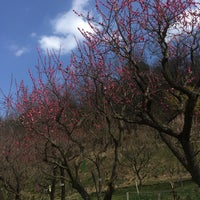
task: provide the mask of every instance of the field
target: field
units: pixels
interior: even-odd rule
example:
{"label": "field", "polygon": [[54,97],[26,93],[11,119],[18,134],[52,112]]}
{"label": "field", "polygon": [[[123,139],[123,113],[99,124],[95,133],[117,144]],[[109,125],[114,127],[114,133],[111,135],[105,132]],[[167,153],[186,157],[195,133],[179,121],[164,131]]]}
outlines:
{"label": "field", "polygon": [[[193,183],[189,180],[187,180],[180,182],[176,182],[173,190],[169,182],[150,183],[143,186],[138,193],[136,187],[133,185],[128,187],[120,188],[117,189],[113,196],[113,200],[199,200],[200,198],[200,189]],[[66,200],[81,200],[81,197],[77,194],[75,193],[71,195],[67,195]],[[49,200],[47,195],[40,195],[42,196],[37,196],[37,200]],[[93,200],[97,199],[94,194]],[[55,200],[59,200],[60,198],[59,197]],[[34,199],[33,197],[31,200]]]}
{"label": "field", "polygon": [[155,199],[162,200],[199,200],[200,198],[200,192],[198,188],[190,181],[185,181],[181,183],[175,183],[175,186],[173,190],[168,182],[159,183],[150,185],[146,185],[141,189],[139,193],[137,193],[136,189],[132,186],[133,187],[124,188],[117,190],[115,196],[114,194],[113,200],[157,200]]}

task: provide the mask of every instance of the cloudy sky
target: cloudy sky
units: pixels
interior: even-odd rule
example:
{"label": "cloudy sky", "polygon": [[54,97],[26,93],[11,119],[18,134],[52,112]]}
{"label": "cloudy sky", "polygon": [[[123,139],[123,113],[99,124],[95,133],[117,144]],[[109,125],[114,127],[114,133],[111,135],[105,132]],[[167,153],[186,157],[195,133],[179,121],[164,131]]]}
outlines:
{"label": "cloudy sky", "polygon": [[[55,50],[62,49],[63,59],[67,64],[70,53],[70,51],[76,49],[76,44],[74,36],[79,40],[83,39],[77,27],[90,31],[90,28],[84,20],[74,14],[73,9],[80,13],[93,12],[92,8],[94,8],[94,0],[0,0],[0,23],[1,27],[0,36],[0,88],[6,93],[8,93],[12,77],[18,81],[23,80],[28,83],[29,81],[28,69],[33,70],[37,62],[38,56],[36,48],[40,48],[42,52],[53,49]],[[195,0],[199,2],[200,0]],[[172,30],[173,34],[174,30]]]}
{"label": "cloudy sky", "polygon": [[78,40],[82,40],[82,37],[77,28],[78,27],[86,30],[90,30],[90,28],[84,20],[74,14],[73,10],[75,10],[82,13],[90,11],[92,7],[92,0],[19,0],[15,1],[11,0],[0,0],[0,22],[1,26],[0,37],[0,67],[1,71],[0,76],[0,87],[6,94],[9,90],[10,81],[12,77],[18,81],[22,80],[28,81],[29,79],[27,71],[34,68],[37,63],[37,48],[41,48],[41,51],[46,51],[46,49],[53,49],[57,50],[61,48],[63,54],[66,58],[70,55],[70,51],[76,48],[76,43],[74,39],[74,35]]}

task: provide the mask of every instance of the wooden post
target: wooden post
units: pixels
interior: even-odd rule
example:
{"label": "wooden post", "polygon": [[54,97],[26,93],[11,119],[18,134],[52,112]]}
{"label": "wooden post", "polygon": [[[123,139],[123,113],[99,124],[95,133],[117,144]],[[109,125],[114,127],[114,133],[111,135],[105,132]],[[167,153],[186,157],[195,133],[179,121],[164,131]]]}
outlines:
{"label": "wooden post", "polygon": [[159,191],[158,196],[158,200],[161,200],[161,193]]}
{"label": "wooden post", "polygon": [[129,192],[127,192],[126,195],[126,200],[129,200]]}

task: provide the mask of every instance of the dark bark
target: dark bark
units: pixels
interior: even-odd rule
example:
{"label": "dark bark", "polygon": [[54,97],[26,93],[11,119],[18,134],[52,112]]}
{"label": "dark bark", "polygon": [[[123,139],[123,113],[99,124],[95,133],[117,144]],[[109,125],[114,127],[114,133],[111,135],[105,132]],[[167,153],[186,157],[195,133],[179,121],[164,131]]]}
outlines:
{"label": "dark bark", "polygon": [[64,176],[65,176],[64,172],[64,168],[61,167],[60,169],[61,181],[61,186],[60,184],[61,188],[61,200],[65,200],[66,192],[65,187],[65,183]]}
{"label": "dark bark", "polygon": [[[120,144],[121,138],[121,136],[119,136],[118,140],[113,137],[114,143],[114,159],[112,169],[112,171],[109,183],[108,182],[106,193],[105,192],[104,200],[111,200],[114,192],[115,190],[115,183],[117,176],[117,171],[119,163],[119,157],[118,159],[119,153],[119,149],[121,142]],[[120,135],[123,133],[120,131],[119,135]]]}
{"label": "dark bark", "polygon": [[91,200],[91,197],[90,196],[81,184],[80,185],[77,181],[73,181],[72,183],[72,187],[78,191],[78,192],[84,200]]}
{"label": "dark bark", "polygon": [[[66,171],[71,183],[73,189],[74,188],[79,193],[84,200],[89,200],[91,199],[89,194],[88,193],[85,189],[84,187],[79,181],[76,176],[76,175],[73,174],[72,170],[69,165],[68,161],[64,155],[63,160],[64,158],[64,164]],[[77,170],[79,169],[74,169]]]}
{"label": "dark bark", "polygon": [[15,193],[15,200],[21,200],[20,196],[21,195],[17,193],[16,195]]}
{"label": "dark bark", "polygon": [[192,176],[192,180],[199,186],[200,186],[200,172],[199,161],[194,157],[196,157],[196,153],[193,147],[193,146],[189,140],[183,138],[182,140],[181,138],[181,142],[180,140],[183,149],[186,160],[186,168],[191,175]]}
{"label": "dark bark", "polygon": [[18,174],[15,174],[16,182],[16,187],[14,192],[15,194],[15,200],[21,200],[21,195],[20,194],[21,190],[20,183],[21,185],[20,179],[21,178],[16,175]]}
{"label": "dark bark", "polygon": [[[192,177],[193,181],[199,186],[200,186],[200,168],[198,160],[196,158],[198,151],[199,150],[195,149],[192,143],[191,138],[193,123],[195,112],[195,108],[197,104],[199,96],[198,92],[195,91],[184,85],[177,82],[173,78],[171,73],[169,69],[168,48],[168,44],[164,41],[160,43],[163,58],[162,59],[162,65],[163,75],[165,79],[169,86],[169,87],[174,88],[179,92],[185,95],[187,99],[185,103],[185,106],[183,110],[184,119],[182,123],[182,130],[178,133],[177,131],[177,137],[172,135],[167,134],[165,131],[163,133],[168,135],[172,138],[168,138],[161,134],[163,141],[165,142],[172,152],[178,159],[183,165],[188,172],[189,172]],[[174,139],[176,138],[178,142],[178,143],[180,145],[181,151],[174,143],[169,141]],[[191,52],[191,63],[194,64],[193,56],[193,52]]]}
{"label": "dark bark", "polygon": [[[193,181],[199,186],[200,186],[200,173],[199,162],[196,158],[196,152],[191,143],[190,140],[188,140],[182,137],[178,139],[178,143],[176,143],[176,146],[170,139],[172,138],[167,138],[167,136],[163,134],[160,134],[162,139],[175,156],[189,173],[190,173],[191,176]],[[177,144],[179,144],[181,148],[180,150],[177,146]]]}
{"label": "dark bark", "polygon": [[2,190],[0,190],[0,200],[5,200]]}
{"label": "dark bark", "polygon": [[55,195],[56,181],[56,177],[57,169],[58,168],[54,167],[53,172],[53,176],[51,182],[51,191],[50,189],[49,194],[50,200],[54,200],[55,199]]}

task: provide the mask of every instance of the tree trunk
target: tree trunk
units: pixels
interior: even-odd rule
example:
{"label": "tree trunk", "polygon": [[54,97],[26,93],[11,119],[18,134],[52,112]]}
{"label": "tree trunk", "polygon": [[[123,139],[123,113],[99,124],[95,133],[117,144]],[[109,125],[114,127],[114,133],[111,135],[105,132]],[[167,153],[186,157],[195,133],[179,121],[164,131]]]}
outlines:
{"label": "tree trunk", "polygon": [[15,194],[15,200],[21,200],[20,195],[21,194]]}
{"label": "tree trunk", "polygon": [[200,187],[200,169],[198,160],[195,158],[196,154],[197,154],[193,147],[193,146],[189,140],[182,139],[181,141],[180,139],[181,145],[182,145],[186,160],[186,170],[188,170],[188,171],[191,175],[192,176],[192,180]]}
{"label": "tree trunk", "polygon": [[0,200],[5,200],[2,190],[0,190]]}
{"label": "tree trunk", "polygon": [[108,188],[104,197],[104,200],[112,200],[112,196],[114,191],[114,187],[112,181],[110,184],[109,182]]}
{"label": "tree trunk", "polygon": [[53,177],[51,181],[51,190],[50,188],[49,194],[50,200],[54,200],[55,199],[55,195],[56,181],[56,173],[57,173],[56,169],[57,171],[56,166],[53,170]]}
{"label": "tree trunk", "polygon": [[84,187],[81,186],[78,182],[74,181],[73,180],[72,186],[75,190],[76,189],[81,196],[84,200],[91,200],[91,197],[90,196],[84,188]]}
{"label": "tree trunk", "polygon": [[65,188],[65,182],[64,177],[65,173],[64,175],[64,170],[61,166],[60,168],[61,182],[60,186],[61,188],[61,200],[65,200],[66,191]]}
{"label": "tree trunk", "polygon": [[177,146],[170,142],[170,141],[164,134],[160,134],[161,137],[163,141],[169,148],[173,154],[180,162],[183,166],[190,174],[192,178],[192,179],[200,188],[200,170],[199,163],[197,159],[195,159],[195,157],[197,153],[194,149],[192,145],[190,140],[183,137],[179,137],[177,141],[179,142],[183,151],[181,153],[177,148]]}
{"label": "tree trunk", "polygon": [[21,191],[20,186],[20,179],[17,175],[16,178],[16,187],[15,200],[21,200],[20,189]]}
{"label": "tree trunk", "polygon": [[56,182],[56,178],[53,178],[52,182],[51,183],[51,188],[49,192],[49,194],[50,200],[54,200],[55,194],[55,188]]}
{"label": "tree trunk", "polygon": [[190,169],[190,173],[192,177],[192,179],[200,188],[200,171],[199,167],[196,166],[196,167]]}
{"label": "tree trunk", "polygon": [[[112,196],[114,192],[115,188],[116,187],[114,187],[117,175],[117,171],[119,163],[118,154],[119,156],[119,147],[121,143],[118,143],[122,140],[117,140],[114,138],[113,137],[114,143],[114,148],[115,146],[114,153],[114,159],[112,168],[112,172],[109,183],[107,189],[106,194],[105,192],[104,200],[112,200]],[[121,130],[120,133],[121,135]]]}

